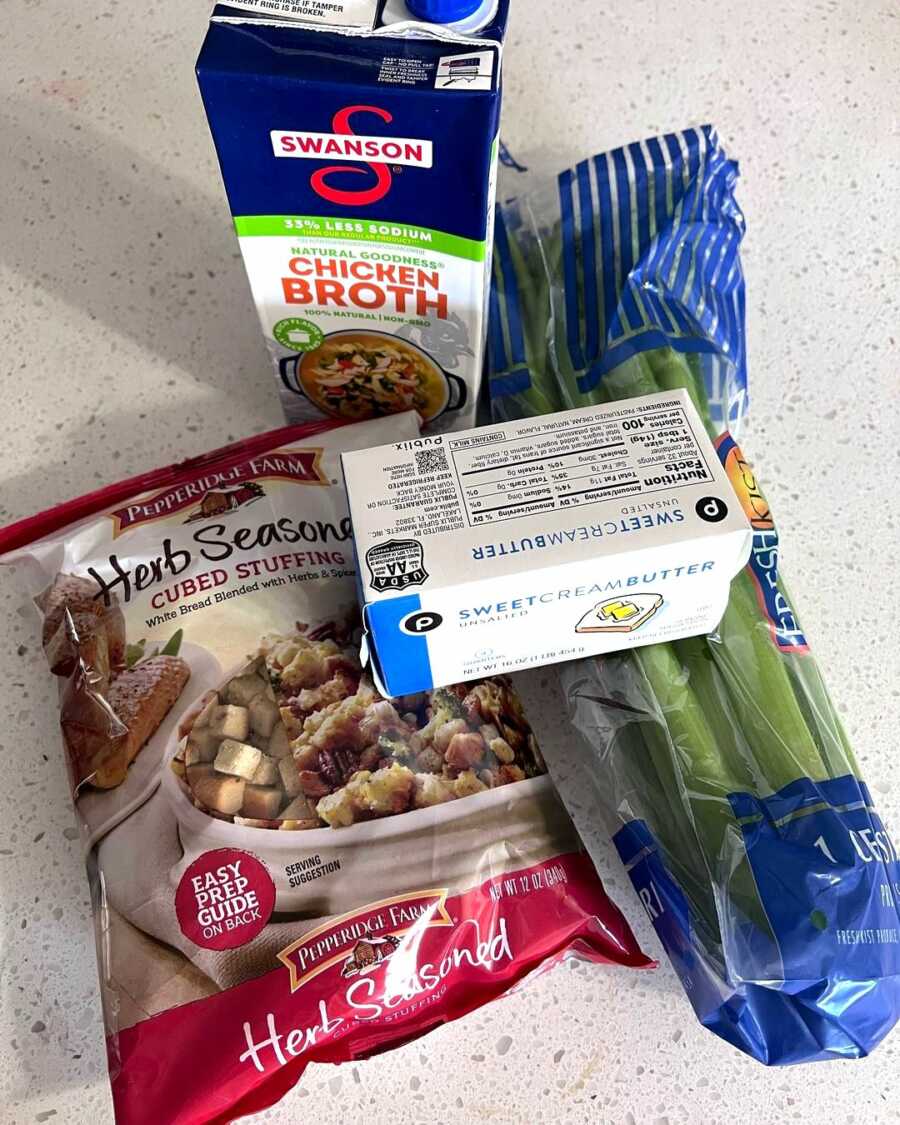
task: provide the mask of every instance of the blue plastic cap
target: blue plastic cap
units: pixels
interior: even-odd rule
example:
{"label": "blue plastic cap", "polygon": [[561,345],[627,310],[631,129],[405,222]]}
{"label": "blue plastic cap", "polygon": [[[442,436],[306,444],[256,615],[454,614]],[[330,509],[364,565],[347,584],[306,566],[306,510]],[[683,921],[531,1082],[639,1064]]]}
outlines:
{"label": "blue plastic cap", "polygon": [[416,18],[423,21],[446,24],[460,21],[474,14],[481,6],[483,0],[406,0],[407,7]]}

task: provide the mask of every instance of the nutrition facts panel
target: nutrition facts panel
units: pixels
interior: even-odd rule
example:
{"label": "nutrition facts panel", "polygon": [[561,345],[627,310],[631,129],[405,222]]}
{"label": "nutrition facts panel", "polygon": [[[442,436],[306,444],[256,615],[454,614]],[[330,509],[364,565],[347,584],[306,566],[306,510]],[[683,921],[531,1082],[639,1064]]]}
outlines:
{"label": "nutrition facts panel", "polygon": [[506,432],[491,428],[448,442],[469,525],[493,524],[529,514],[578,508],[714,480],[713,476],[684,407],[678,401],[657,410],[623,408],[587,418],[582,425],[561,425],[558,420],[529,428],[527,433]]}

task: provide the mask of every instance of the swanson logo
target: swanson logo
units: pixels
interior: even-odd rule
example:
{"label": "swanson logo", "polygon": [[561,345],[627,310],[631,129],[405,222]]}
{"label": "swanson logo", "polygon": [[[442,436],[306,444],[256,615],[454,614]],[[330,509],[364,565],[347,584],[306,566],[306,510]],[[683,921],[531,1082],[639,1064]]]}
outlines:
{"label": "swanson logo", "polygon": [[[272,129],[270,136],[274,155],[278,158],[322,160],[336,158],[343,162],[329,165],[312,173],[310,182],[314,191],[329,202],[346,206],[365,206],[381,201],[392,188],[393,174],[389,165],[428,168],[433,167],[433,144],[429,140],[356,134],[350,120],[357,114],[373,114],[389,125],[393,119],[392,114],[383,108],[367,105],[355,105],[339,110],[332,121],[333,133],[299,132]],[[334,179],[347,176],[365,177],[370,181],[366,187],[339,187]],[[354,164],[345,162],[358,162],[367,165],[369,171]]]}
{"label": "swanson logo", "polygon": [[330,483],[320,467],[322,449],[317,447],[276,451],[203,473],[133,502],[123,507],[107,513],[114,525],[113,538],[138,525],[187,513],[186,523],[223,515],[255,501],[267,495],[258,481],[285,481],[302,484],[326,485]]}

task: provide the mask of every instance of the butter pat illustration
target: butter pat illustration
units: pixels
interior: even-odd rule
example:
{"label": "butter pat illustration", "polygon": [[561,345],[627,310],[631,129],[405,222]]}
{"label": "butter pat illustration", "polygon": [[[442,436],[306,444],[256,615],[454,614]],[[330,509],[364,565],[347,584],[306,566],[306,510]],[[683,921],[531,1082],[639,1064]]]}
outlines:
{"label": "butter pat illustration", "polygon": [[642,594],[626,599],[616,598],[610,599],[595,606],[584,615],[576,627],[576,632],[580,634],[587,633],[614,632],[626,633],[635,631],[646,623],[664,603],[663,596],[656,594]]}
{"label": "butter pat illustration", "polygon": [[672,391],[626,401],[352,452],[342,457],[356,545],[366,651],[379,685],[387,695],[404,695],[452,683],[703,633],[715,628],[724,611],[732,578],[749,558],[752,539],[750,524],[686,391]]}

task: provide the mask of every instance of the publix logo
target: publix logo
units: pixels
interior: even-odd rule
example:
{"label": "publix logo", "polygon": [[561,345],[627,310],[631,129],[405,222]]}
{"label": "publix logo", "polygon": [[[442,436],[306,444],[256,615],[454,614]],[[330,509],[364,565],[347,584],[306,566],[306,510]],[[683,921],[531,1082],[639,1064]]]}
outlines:
{"label": "publix logo", "polygon": [[[364,206],[376,203],[385,197],[391,189],[393,176],[390,165],[431,168],[433,164],[433,143],[428,140],[355,133],[351,119],[358,115],[374,115],[387,125],[393,121],[392,114],[383,108],[367,105],[355,105],[343,108],[334,115],[331,133],[304,132],[272,130],[270,136],[274,154],[278,158],[324,160],[333,158],[342,161],[314,171],[310,181],[313,190],[321,197],[333,203],[345,206]],[[366,177],[366,186],[348,186],[348,177]],[[365,164],[368,168],[358,167],[357,163]]]}

